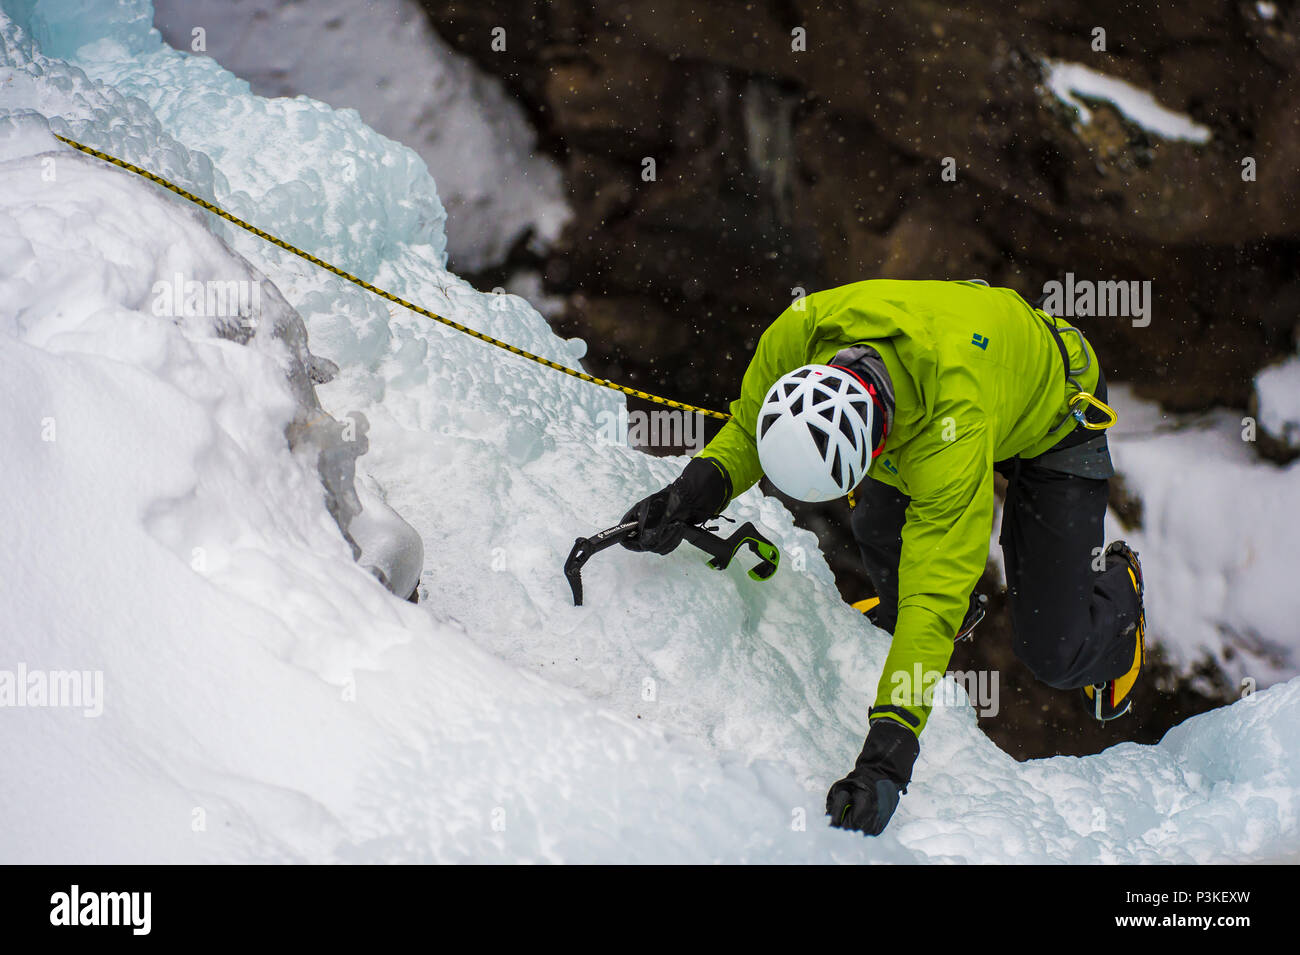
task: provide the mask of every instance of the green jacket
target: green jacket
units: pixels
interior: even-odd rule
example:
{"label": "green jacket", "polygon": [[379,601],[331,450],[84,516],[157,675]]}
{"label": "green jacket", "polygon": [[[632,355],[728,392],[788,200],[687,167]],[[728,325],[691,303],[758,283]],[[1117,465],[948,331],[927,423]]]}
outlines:
{"label": "green jacket", "polygon": [[[841,348],[867,342],[879,352],[891,376],[895,394],[894,423],[868,476],[894,486],[909,496],[899,573],[899,612],[894,637],[878,689],[876,706],[900,706],[912,719],[886,714],[920,733],[931,710],[927,700],[946,669],[970,595],[987,562],[994,507],[993,463],[1017,456],[1032,457],[1048,449],[1072,428],[1061,352],[1041,317],[1015,291],[968,282],[871,280],[815,293],[795,303],[778,317],[761,337],[727,424],[700,454],[724,465],[736,496],[762,477],[754,436],[758,407],[778,377],[807,363],[827,363]],[[1077,380],[1085,391],[1096,387],[1098,366],[1094,353],[1080,335],[1062,335],[1073,367],[1090,366]]]}

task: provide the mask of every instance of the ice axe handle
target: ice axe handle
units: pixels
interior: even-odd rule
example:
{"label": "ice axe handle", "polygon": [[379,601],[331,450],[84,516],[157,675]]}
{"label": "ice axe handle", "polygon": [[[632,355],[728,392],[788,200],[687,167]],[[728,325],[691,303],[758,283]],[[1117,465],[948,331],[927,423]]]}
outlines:
{"label": "ice axe handle", "polygon": [[780,555],[777,547],[757,530],[752,522],[747,522],[728,537],[723,538],[710,532],[706,527],[687,526],[684,536],[687,541],[710,555],[709,566],[722,570],[728,566],[742,546],[747,546],[761,561],[747,572],[753,580],[762,581],[770,579],[778,568]]}
{"label": "ice axe handle", "polygon": [[[747,573],[755,581],[765,581],[775,573],[779,564],[779,552],[776,546],[759,532],[750,521],[726,538],[719,537],[706,528],[699,526],[686,526],[683,530],[683,539],[710,555],[709,566],[722,570],[729,566],[741,546],[748,546],[761,561]],[[564,566],[564,573],[570,585],[575,606],[581,606],[583,601],[581,571],[586,562],[596,553],[623,542],[636,533],[637,522],[633,521],[612,527],[588,538],[577,538]]]}
{"label": "ice axe handle", "polygon": [[581,572],[582,567],[595,553],[620,543],[633,533],[637,527],[637,523],[634,521],[612,527],[588,538],[577,538],[564,567],[564,573],[571,587],[575,606],[581,606],[583,599]]}

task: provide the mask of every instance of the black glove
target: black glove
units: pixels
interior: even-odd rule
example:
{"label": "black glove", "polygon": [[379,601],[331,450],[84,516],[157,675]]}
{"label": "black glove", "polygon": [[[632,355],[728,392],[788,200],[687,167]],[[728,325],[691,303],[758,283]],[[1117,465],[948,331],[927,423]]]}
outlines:
{"label": "black glove", "polygon": [[710,458],[697,458],[690,460],[680,476],[669,486],[642,500],[625,514],[619,523],[637,522],[637,532],[622,542],[624,547],[636,551],[648,551],[661,554],[670,553],[681,542],[686,526],[699,524],[717,515],[729,502],[731,494],[731,481],[721,464]]}
{"label": "black glove", "polygon": [[878,835],[884,830],[909,782],[913,765],[919,753],[919,742],[913,732],[892,719],[880,718],[871,722],[865,744],[852,772],[832,785],[827,796],[826,810],[832,827],[856,830],[872,835]]}

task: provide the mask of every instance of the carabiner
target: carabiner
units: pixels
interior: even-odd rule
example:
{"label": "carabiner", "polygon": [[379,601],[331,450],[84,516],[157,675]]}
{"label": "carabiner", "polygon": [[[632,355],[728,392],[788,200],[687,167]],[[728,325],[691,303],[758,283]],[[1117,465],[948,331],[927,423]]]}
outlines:
{"label": "carabiner", "polygon": [[[1083,391],[1079,391],[1070,400],[1068,405],[1071,413],[1081,426],[1086,429],[1098,431],[1107,429],[1116,423],[1118,416],[1114,409],[1090,393]],[[1105,421],[1097,423],[1088,421],[1086,415],[1088,407],[1094,408],[1106,417]]]}

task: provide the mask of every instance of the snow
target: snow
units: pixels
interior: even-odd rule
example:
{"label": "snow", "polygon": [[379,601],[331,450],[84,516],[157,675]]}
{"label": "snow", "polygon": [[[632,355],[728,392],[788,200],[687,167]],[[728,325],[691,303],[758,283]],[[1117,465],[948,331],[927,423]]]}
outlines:
{"label": "snow", "polygon": [[[0,436],[9,482],[0,510],[9,546],[0,551],[2,670],[102,672],[103,713],[1,702],[0,859],[6,862],[1194,862],[1270,860],[1300,853],[1300,679],[1187,721],[1154,747],[1123,743],[1097,756],[1016,763],[982,735],[959,687],[931,719],[912,786],[887,832],[875,840],[826,828],[821,810],[827,785],[852,766],[888,641],[841,601],[812,534],[796,528],[780,503],[751,489],[729,511],[807,558],[758,585],[739,567],[716,573],[687,545],[666,558],[609,550],[586,567],[587,606],[574,608],[560,568],[574,538],[611,523],[632,501],[671,478],[684,463],[601,443],[599,416],[619,408],[619,396],[501,352],[380,300],[127,174],[56,144],[46,126],[142,164],[394,292],[532,351],[574,366],[585,344],[560,340],[522,298],[476,292],[445,269],[442,204],[418,156],[368,130],[354,113],[305,100],[263,100],[208,58],[181,56],[158,42],[147,3],[122,1],[89,18],[77,0],[0,1]],[[288,343],[259,333],[241,345],[204,323],[153,314],[151,284],[178,271],[197,276],[265,275],[307,326],[313,353],[338,363],[338,377],[316,391],[338,422],[360,414],[370,423],[359,483],[416,526],[425,545],[420,605],[394,598],[356,561],[330,515],[315,460],[284,441],[299,404]]]}
{"label": "snow", "polygon": [[1268,367],[1257,374],[1255,381],[1255,394],[1257,399],[1260,428],[1289,448],[1300,451],[1300,356],[1292,356],[1279,364]]}
{"label": "snow", "polygon": [[358,562],[373,574],[392,592],[398,596],[410,597],[417,587],[424,565],[423,543],[416,531],[385,502],[382,488],[368,475],[361,473],[356,488],[363,509],[348,525],[348,532],[361,551]]}
{"label": "snow", "polygon": [[1091,122],[1091,112],[1082,98],[1106,101],[1116,108],[1130,122],[1164,139],[1203,143],[1210,139],[1212,131],[1183,114],[1168,109],[1160,104],[1151,94],[1120,79],[1092,69],[1082,64],[1060,60],[1047,59],[1042,62],[1046,71],[1045,85],[1054,96],[1077,111],[1079,122],[1085,125]]}
{"label": "snow", "polygon": [[501,264],[514,244],[530,233],[537,248],[549,246],[570,216],[558,165],[535,151],[536,137],[521,107],[507,94],[499,80],[480,71],[469,59],[449,49],[434,32],[413,0],[317,0],[309,5],[278,0],[157,0],[154,22],[167,42],[184,51],[192,48],[195,28],[202,29],[205,53],[245,80],[260,96],[309,96],[337,108],[350,107],[374,130],[411,147],[424,159],[437,182],[449,219],[449,253],[458,268],[473,272]]}

